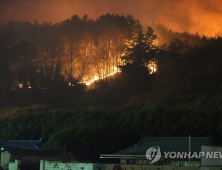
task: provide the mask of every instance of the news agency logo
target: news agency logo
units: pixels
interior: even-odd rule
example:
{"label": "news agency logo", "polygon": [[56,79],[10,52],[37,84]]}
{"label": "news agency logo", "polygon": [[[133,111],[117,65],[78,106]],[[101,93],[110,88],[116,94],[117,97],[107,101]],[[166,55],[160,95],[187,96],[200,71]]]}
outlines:
{"label": "news agency logo", "polygon": [[155,147],[150,147],[146,152],[146,157],[149,164],[152,164],[156,162],[161,158],[161,154],[160,147],[158,146],[153,146]]}
{"label": "news agency logo", "polygon": [[[177,152],[171,151],[173,152],[163,152],[164,156],[162,157],[173,159],[177,158],[176,159],[180,158],[185,159],[189,158],[194,159],[194,158],[198,159],[202,158],[207,159],[222,159],[222,152],[216,151],[208,151],[202,152],[204,151],[198,152]],[[160,160],[161,156],[160,146],[154,146],[154,147],[150,147],[146,152],[146,157],[149,164],[152,164]]]}

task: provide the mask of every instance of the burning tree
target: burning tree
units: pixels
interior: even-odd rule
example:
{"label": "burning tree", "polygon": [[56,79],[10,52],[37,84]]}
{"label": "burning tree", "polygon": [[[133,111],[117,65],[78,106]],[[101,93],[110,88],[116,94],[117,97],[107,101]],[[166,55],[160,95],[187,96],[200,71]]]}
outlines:
{"label": "burning tree", "polygon": [[[126,53],[121,57],[122,65],[117,66],[120,68],[120,69],[123,75],[127,75],[127,76],[132,84],[133,91],[134,91],[140,88],[141,88],[142,83],[144,86],[144,82],[149,79],[150,75],[155,71],[151,69],[150,70],[149,64],[150,66],[150,62],[155,62],[155,61],[157,57],[158,49],[154,44],[154,40],[158,37],[156,36],[158,35],[154,34],[154,30],[150,27],[148,27],[148,31],[144,34],[141,29],[138,35],[132,42],[127,49]],[[136,89],[136,85],[138,86]]]}

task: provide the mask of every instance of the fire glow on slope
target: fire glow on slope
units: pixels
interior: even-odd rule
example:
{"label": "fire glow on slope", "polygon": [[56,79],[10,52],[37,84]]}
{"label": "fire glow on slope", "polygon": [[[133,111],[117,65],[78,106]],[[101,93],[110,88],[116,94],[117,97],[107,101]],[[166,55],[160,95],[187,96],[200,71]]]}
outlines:
{"label": "fire glow on slope", "polygon": [[96,81],[104,79],[113,75],[121,71],[115,66],[114,67],[113,71],[109,74],[102,77],[97,76],[99,75],[94,75],[93,78],[89,79],[91,78],[85,77],[84,77],[82,81],[78,83],[83,84],[84,84],[88,86],[95,82]]}
{"label": "fire glow on slope", "polygon": [[[88,86],[89,86],[96,81],[101,80],[116,74],[116,73],[121,72],[115,65],[114,70],[114,71],[107,75],[102,78],[101,79],[98,75],[94,75],[93,78],[89,79],[86,77],[84,77],[82,81],[79,82],[79,84],[84,84]],[[156,72],[157,70],[157,66],[155,62],[150,62],[150,65],[149,63],[148,67],[150,71],[150,74],[152,74]],[[23,84],[21,82],[19,85],[19,88],[23,88]],[[69,83],[69,86],[74,86],[70,84],[72,83]],[[30,84],[28,87],[29,88],[31,88]],[[45,89],[47,88],[42,88]]]}
{"label": "fire glow on slope", "polygon": [[[89,77],[84,77],[82,81],[78,83],[83,84],[84,84],[88,86],[95,82],[96,81],[104,79],[113,75],[119,72],[121,72],[115,65],[114,67],[114,71],[107,75],[101,78],[97,75],[94,75],[93,78],[89,79],[87,78]],[[156,72],[157,70],[157,66],[155,62],[150,62],[149,66],[148,64],[148,69],[150,70],[150,74],[152,74]]]}

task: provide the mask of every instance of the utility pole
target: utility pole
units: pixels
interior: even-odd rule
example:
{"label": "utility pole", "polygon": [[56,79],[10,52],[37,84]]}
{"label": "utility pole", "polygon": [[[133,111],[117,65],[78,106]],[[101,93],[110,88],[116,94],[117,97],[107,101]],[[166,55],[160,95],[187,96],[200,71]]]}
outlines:
{"label": "utility pole", "polygon": [[190,165],[191,154],[191,138],[189,134],[189,167],[191,164]]}

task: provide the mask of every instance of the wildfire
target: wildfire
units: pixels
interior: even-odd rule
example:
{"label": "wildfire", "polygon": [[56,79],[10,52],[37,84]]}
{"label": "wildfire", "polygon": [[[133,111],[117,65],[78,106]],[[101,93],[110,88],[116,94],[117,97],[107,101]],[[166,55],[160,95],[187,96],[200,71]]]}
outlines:
{"label": "wildfire", "polygon": [[93,78],[90,79],[86,77],[85,76],[81,82],[78,83],[83,84],[84,84],[88,86],[95,82],[96,81],[101,80],[105,78],[109,77],[121,71],[115,66],[114,67],[113,71],[109,74],[105,76],[101,77],[97,76],[99,75],[94,75]]}
{"label": "wildfire", "polygon": [[[96,75],[92,78],[90,79],[86,77],[84,77],[82,81],[78,83],[83,84],[84,84],[88,86],[95,82],[96,81],[101,80],[105,78],[109,77],[119,72],[121,72],[115,65],[114,69],[115,70],[111,73],[105,76],[101,77],[100,77],[97,75]],[[150,64],[148,66],[149,69],[151,70],[150,73],[151,74],[155,73],[157,70],[157,64],[154,62],[150,62]]]}
{"label": "wildfire", "polygon": [[[96,81],[104,79],[113,75],[119,72],[122,72],[115,66],[113,70],[110,74],[106,75],[107,76],[99,77],[98,75],[94,75],[93,78],[84,77],[82,81],[79,82],[79,84],[84,84],[88,86],[95,82]],[[150,73],[151,74],[155,73],[157,70],[157,66],[155,62],[150,62],[150,64],[148,66],[149,69],[151,70]],[[18,87],[21,89],[22,87],[23,89],[23,85],[21,82]],[[69,86],[74,86],[70,84],[72,83],[69,83]],[[31,88],[30,84],[28,87],[29,88]],[[41,88],[44,89],[48,89],[46,88]]]}

